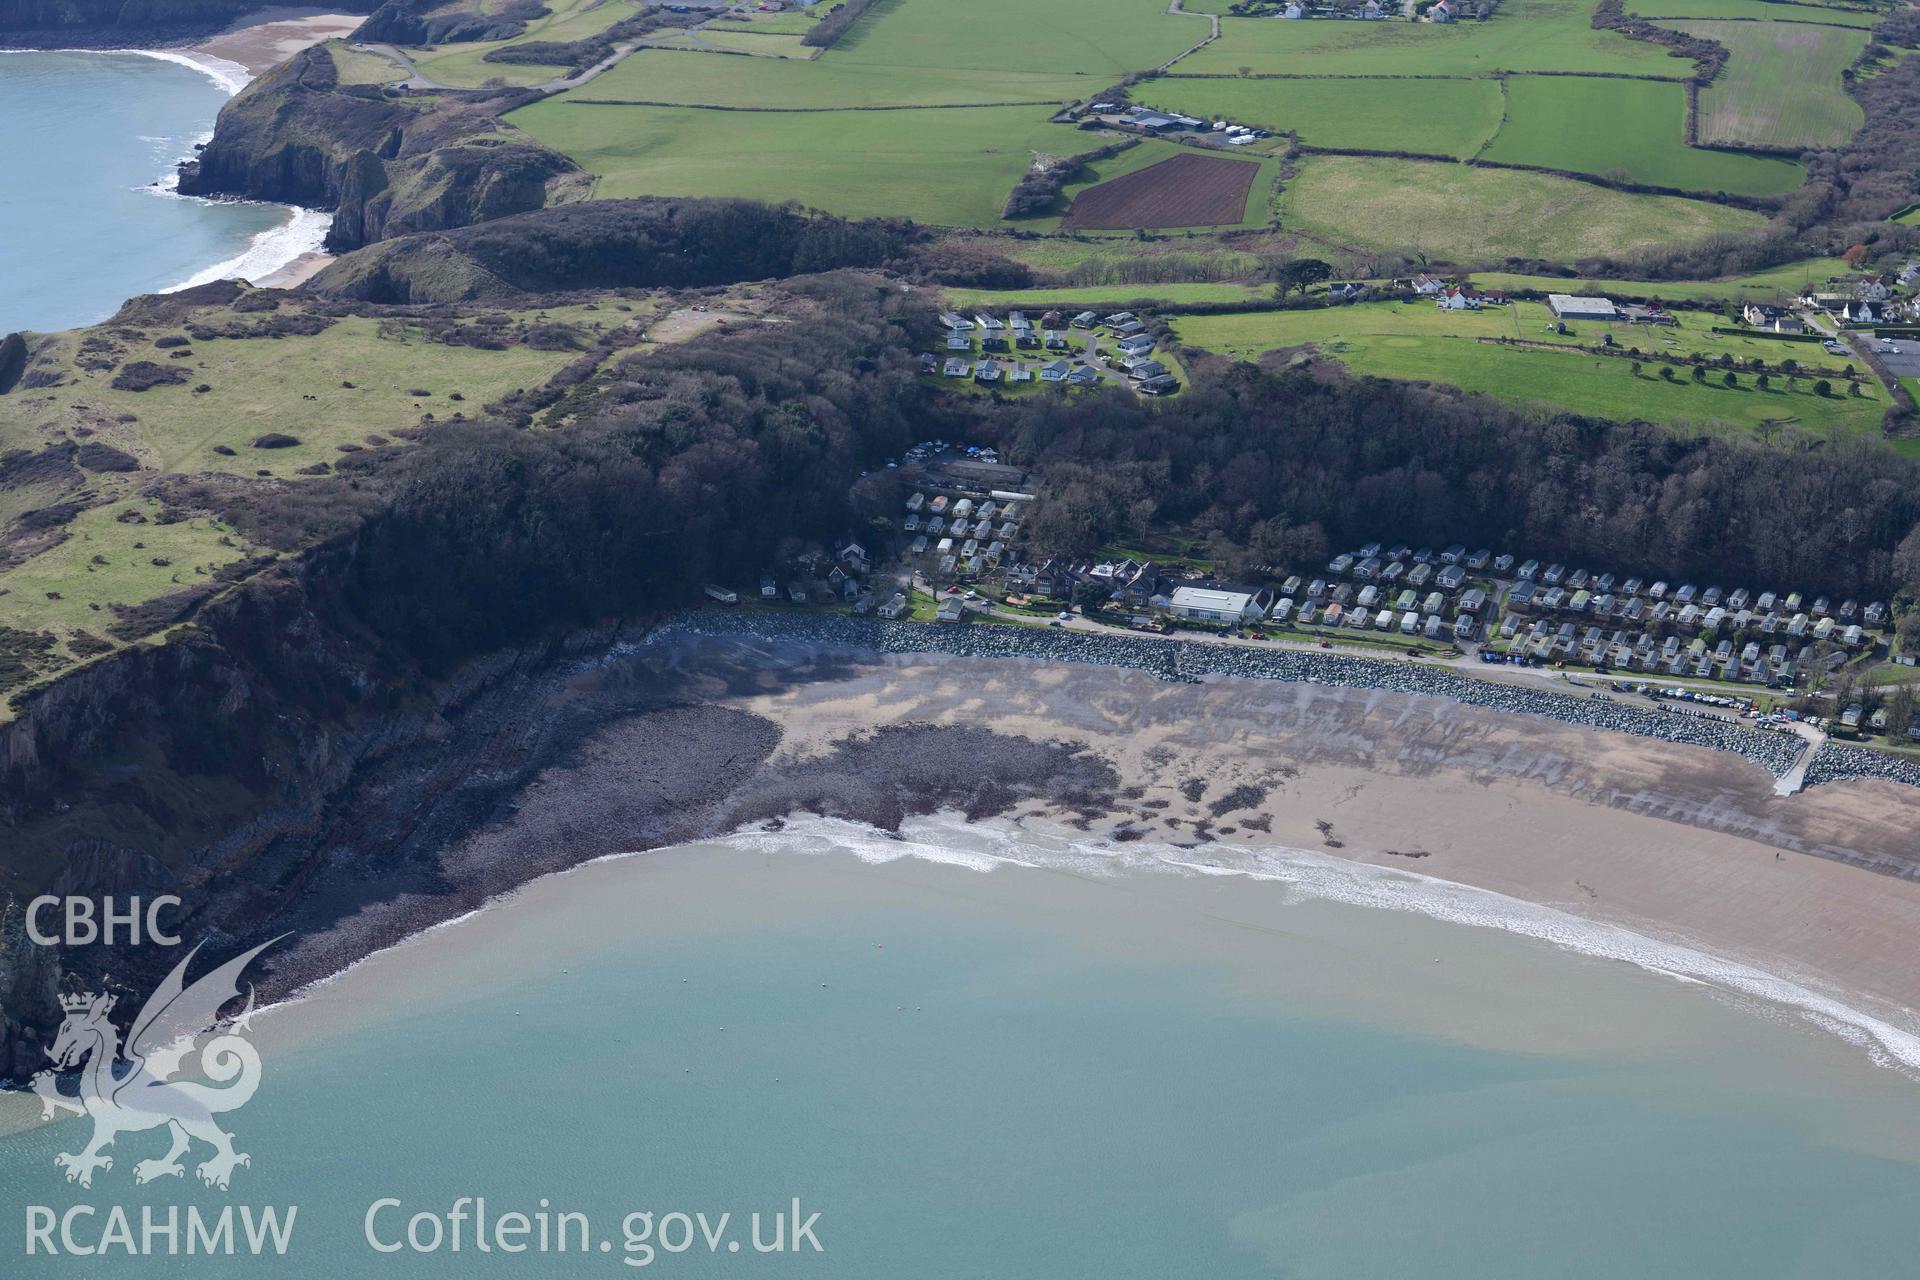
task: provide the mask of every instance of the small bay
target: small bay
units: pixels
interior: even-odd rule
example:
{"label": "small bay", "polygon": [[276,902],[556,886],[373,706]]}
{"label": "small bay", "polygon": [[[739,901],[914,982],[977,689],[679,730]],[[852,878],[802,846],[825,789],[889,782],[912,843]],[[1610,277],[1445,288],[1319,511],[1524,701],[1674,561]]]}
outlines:
{"label": "small bay", "polygon": [[242,68],[198,68],[183,57],[104,51],[0,52],[0,156],[6,157],[0,188],[0,333],[21,329],[51,331],[92,323],[111,315],[127,297],[231,274],[258,279],[312,245],[319,217],[282,206],[185,198],[170,191],[172,167],[210,133],[220,108],[245,77]]}

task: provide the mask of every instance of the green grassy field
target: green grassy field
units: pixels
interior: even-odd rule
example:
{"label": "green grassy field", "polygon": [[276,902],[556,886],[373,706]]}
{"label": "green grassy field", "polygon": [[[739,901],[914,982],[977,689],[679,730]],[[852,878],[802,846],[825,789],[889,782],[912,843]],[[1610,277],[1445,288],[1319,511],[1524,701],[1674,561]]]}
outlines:
{"label": "green grassy field", "polygon": [[485,55],[495,49],[527,41],[564,42],[587,38],[638,12],[639,6],[627,0],[560,0],[548,16],[530,21],[525,32],[512,40],[456,43],[413,54],[416,67],[428,78],[450,86],[477,87],[495,79],[514,86],[540,84],[566,73],[564,66],[486,62]]}
{"label": "green grassy field", "polygon": [[1700,143],[1778,148],[1811,148],[1843,145],[1864,123],[1864,112],[1844,91],[1842,73],[1866,47],[1866,31],[1786,22],[1700,21],[1665,24],[1724,45],[1730,55],[1721,75],[1701,92],[1698,131]]}
{"label": "green grassy field", "polygon": [[1762,21],[1788,21],[1839,25],[1870,28],[1884,16],[1884,12],[1844,8],[1832,5],[1787,3],[1782,0],[1630,0],[1626,7],[1633,15],[1654,18],[1747,19]]}
{"label": "green grassy field", "polygon": [[1169,14],[1165,0],[1103,0],[1096,11],[1080,0],[973,0],[961,6],[946,0],[882,0],[831,49],[830,60],[895,68],[976,69],[994,71],[1066,72],[1106,78],[1088,91],[1103,89],[1120,74],[1147,69],[1170,59],[1205,36],[1206,26],[1195,18]]}
{"label": "green grassy field", "polygon": [[[1869,380],[1867,397],[1817,397],[1807,376],[1791,391],[1777,375],[1770,390],[1759,391],[1751,374],[1740,373],[1738,388],[1725,388],[1714,370],[1707,385],[1692,382],[1690,372],[1678,371],[1678,382],[1665,382],[1650,365],[1634,376],[1629,358],[1500,346],[1475,339],[1505,335],[1546,342],[1543,308],[1528,305],[1463,314],[1442,313],[1427,304],[1372,304],[1315,311],[1179,317],[1172,324],[1181,343],[1246,360],[1269,350],[1310,345],[1362,374],[1451,385],[1521,404],[1531,403],[1622,420],[1643,419],[1685,431],[1751,430],[1771,423],[1829,435],[1874,433],[1887,404],[1884,392]],[[1740,355],[1753,350],[1778,359],[1785,344],[1713,335],[1691,327],[1670,338],[1687,351],[1714,352],[1716,342]],[[1611,327],[1620,345],[1647,348],[1663,341],[1656,332],[1624,326],[1579,325],[1572,341],[1594,342],[1600,330]],[[1805,363],[1820,351],[1797,355]]]}
{"label": "green grassy field", "polygon": [[510,122],[568,155],[600,179],[594,194],[601,198],[655,195],[738,197],[799,203],[847,216],[904,216],[933,225],[982,226],[998,223],[1001,206],[1037,151],[1064,155],[1088,148],[1089,139],[1071,127],[1047,123],[1045,109],[1009,107],[784,113],[762,113],[666,107],[598,106],[569,102],[563,95],[511,113]]}
{"label": "green grassy field", "polygon": [[1222,18],[1222,38],[1177,64],[1180,73],[1236,75],[1245,67],[1255,74],[1471,76],[1503,71],[1583,71],[1684,78],[1689,64],[1669,57],[1664,48],[1591,27],[1592,0],[1504,0],[1493,19],[1442,26],[1395,21],[1363,22],[1327,20],[1289,21],[1264,18]]}
{"label": "green grassy field", "polygon": [[[535,385],[559,369],[573,353],[512,347],[502,351],[428,343],[411,332],[404,340],[380,336],[376,320],[352,316],[315,335],[275,339],[213,339],[193,342],[191,358],[177,362],[146,340],[128,344],[125,359],[184,365],[191,381],[137,392],[112,389],[112,373],[72,368],[73,383],[48,396],[15,394],[0,401],[0,443],[24,440],[33,423],[57,406],[79,406],[114,425],[96,429],[96,437],[132,453],[149,466],[165,471],[222,471],[249,476],[262,469],[291,478],[300,466],[339,460],[338,444],[360,443],[367,434],[413,425],[428,411],[443,419],[481,405],[517,388]],[[263,450],[249,447],[254,439],[270,432],[295,436],[298,446]],[[56,338],[66,350],[89,330]],[[118,423],[120,415],[133,415],[134,423]],[[215,453],[216,445],[233,450],[231,455]],[[212,388],[196,394],[195,384]]]}
{"label": "green grassy field", "polygon": [[1507,81],[1508,121],[1482,156],[1486,160],[1563,169],[1691,191],[1770,195],[1792,190],[1804,179],[1802,167],[1790,161],[1689,148],[1684,141],[1686,101],[1681,85],[1621,79],[1581,77],[1514,77]]}
{"label": "green grassy field", "polygon": [[354,49],[342,40],[330,40],[326,42],[340,82],[344,84],[382,84],[405,78],[405,70],[387,57]]}
{"label": "green grassy field", "polygon": [[709,24],[706,29],[713,32],[724,31],[748,31],[756,33],[805,35],[821,19],[832,5],[831,0],[819,0],[808,6],[775,14],[757,14],[744,18],[724,18]]}
{"label": "green grassy field", "polygon": [[1576,280],[1555,277],[1493,272],[1475,272],[1472,281],[1483,289],[1515,291],[1524,290],[1583,293],[1602,293],[1673,300],[1725,299],[1736,301],[1769,301],[1790,298],[1809,285],[1824,284],[1830,277],[1848,275],[1851,269],[1839,258],[1819,258],[1788,264],[1750,275],[1703,281],[1644,281],[1583,278]]}
{"label": "green grassy field", "polygon": [[717,50],[753,56],[801,60],[810,60],[817,56],[818,49],[803,44],[801,35],[703,30],[697,36],[698,42]]}
{"label": "green grassy field", "polygon": [[910,71],[837,61],[830,54],[811,62],[690,55],[672,50],[640,50],[593,81],[561,98],[695,105],[799,109],[1006,104],[1064,102],[1100,86],[1086,83],[1090,78],[1045,73],[928,69]]}
{"label": "green grassy field", "polygon": [[[1195,16],[1169,13],[1161,0],[1108,0],[1092,21],[1081,0],[985,0],[965,9],[930,0],[882,0],[835,46],[816,58],[731,57],[661,48],[642,50],[587,86],[514,112],[512,122],[598,176],[595,196],[701,195],[788,201],[848,216],[905,216],[934,226],[995,228],[1006,196],[1036,154],[1068,155],[1096,148],[1108,138],[1046,122],[1051,104],[1086,99],[1184,49],[1204,33]],[[1366,150],[1409,150],[1574,171],[1691,191],[1775,195],[1799,184],[1801,168],[1784,160],[1685,147],[1683,77],[1688,66],[1657,47],[1591,28],[1589,0],[1506,0],[1491,20],[1450,25],[1225,18],[1222,39],[1179,63],[1177,74],[1138,81],[1132,95],[1144,104],[1296,132],[1309,145]],[[1602,190],[1554,178],[1377,159],[1311,158],[1278,201],[1271,196],[1278,166],[1268,161],[1239,230],[1267,227],[1276,215],[1329,252],[1408,248],[1449,259],[1617,254],[1758,225],[1752,212]],[[1065,195],[1174,153],[1153,142],[1107,162]],[[719,27],[711,38],[766,54],[799,37]],[[1604,75],[1495,77],[1504,70],[1582,71]],[[1066,201],[1021,228],[1053,230]],[[546,21],[589,22],[600,10],[572,8]],[[1101,252],[1058,249],[1085,261]]]}
{"label": "green grassy field", "polygon": [[[101,638],[116,619],[112,606],[130,606],[208,583],[213,571],[246,555],[239,536],[213,519],[197,518],[169,524],[158,523],[159,503],[136,497],[83,511],[69,524],[67,541],[0,573],[7,625],[24,630],[53,632],[65,642],[76,630]],[[131,514],[144,517],[144,523],[122,521]]]}
{"label": "green grassy field", "polygon": [[[484,327],[504,349],[430,341],[421,324],[368,316],[345,316],[318,334],[283,333],[279,338],[192,337],[189,331],[285,320],[304,309],[286,302],[274,313],[203,305],[182,316],[129,311],[116,323],[33,337],[35,361],[61,378],[58,389],[20,388],[0,399],[0,455],[82,441],[123,451],[140,463],[137,470],[87,469],[73,481],[17,484],[0,490],[0,522],[63,500],[86,505],[66,528],[67,539],[0,570],[0,617],[8,627],[54,635],[57,644],[36,667],[46,676],[98,650],[117,620],[114,606],[133,606],[193,588],[215,587],[221,566],[266,553],[203,511],[181,520],[148,491],[158,476],[227,474],[218,484],[233,495],[307,483],[301,469],[340,462],[352,448],[407,444],[397,431],[418,425],[427,414],[444,423],[517,389],[536,386],[576,356],[576,350],[536,350],[525,345],[533,325],[570,326],[584,347],[597,332],[652,317],[661,300],[642,295],[534,310],[472,312],[462,323]],[[185,369],[189,381],[137,392],[112,388],[114,374],[137,360]],[[288,447],[253,447],[268,432],[293,437]],[[174,335],[190,339],[187,347],[153,345]],[[80,356],[113,368],[82,368]]]}
{"label": "green grassy field", "polygon": [[1920,225],[1920,205],[1915,205],[1896,214],[1891,220],[1900,225]]}
{"label": "green grassy field", "polygon": [[1445,163],[1315,155],[1306,160],[1281,194],[1281,225],[1342,245],[1376,249],[1408,249],[1445,262],[1519,256],[1567,260],[1604,254],[1623,254],[1654,245],[1691,241],[1717,233],[1761,226],[1766,219],[1758,213],[1677,197],[1631,195],[1558,176]]}
{"label": "green grassy field", "polygon": [[[1842,377],[1847,358],[1828,356],[1817,344],[1784,342],[1762,336],[1714,332],[1724,319],[1715,313],[1684,311],[1675,313],[1676,324],[1653,326],[1595,322],[1567,322],[1565,335],[1557,331],[1558,322],[1544,302],[1520,301],[1464,313],[1440,311],[1430,300],[1408,302],[1374,302],[1319,311],[1251,313],[1227,317],[1190,317],[1181,322],[1243,319],[1257,336],[1271,329],[1351,335],[1425,336],[1464,339],[1500,337],[1569,348],[1598,343],[1608,334],[1622,350],[1636,347],[1650,354],[1716,357],[1727,354],[1743,364],[1756,356],[1775,364],[1786,357],[1834,378]],[[1260,318],[1265,313],[1287,318],[1273,323]]]}
{"label": "green grassy field", "polygon": [[1473,155],[1500,127],[1502,110],[1499,83],[1490,79],[1383,79],[1335,78],[1265,79],[1170,77],[1147,81],[1134,90],[1135,101],[1209,119],[1221,118],[1278,131],[1294,131],[1306,143],[1322,147],[1413,151],[1464,158]]}
{"label": "green grassy field", "polygon": [[1272,297],[1270,284],[1199,283],[1140,284],[1011,290],[947,289],[942,293],[950,306],[998,311],[1020,305],[1077,308],[1119,307],[1137,302],[1155,302],[1173,306],[1223,302],[1235,303]]}

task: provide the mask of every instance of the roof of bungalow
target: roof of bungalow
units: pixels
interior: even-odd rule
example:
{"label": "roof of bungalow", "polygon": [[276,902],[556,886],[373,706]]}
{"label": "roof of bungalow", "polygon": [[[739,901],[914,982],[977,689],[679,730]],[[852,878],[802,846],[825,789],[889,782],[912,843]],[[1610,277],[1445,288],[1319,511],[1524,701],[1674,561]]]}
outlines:
{"label": "roof of bungalow", "polygon": [[1195,587],[1179,587],[1171,595],[1171,606],[1176,609],[1199,609],[1212,612],[1241,613],[1253,606],[1254,593]]}

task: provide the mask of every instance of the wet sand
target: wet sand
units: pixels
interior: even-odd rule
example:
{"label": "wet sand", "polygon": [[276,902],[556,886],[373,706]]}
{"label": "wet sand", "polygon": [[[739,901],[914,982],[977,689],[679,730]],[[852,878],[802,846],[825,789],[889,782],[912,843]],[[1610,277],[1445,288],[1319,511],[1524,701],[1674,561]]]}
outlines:
{"label": "wet sand", "polygon": [[[1875,781],[1837,783],[1781,798],[1765,769],[1727,753],[1402,693],[1231,678],[1179,684],[1108,666],[916,655],[857,660],[791,645],[733,644],[684,636],[575,666],[538,696],[520,695],[500,724],[442,740],[417,761],[388,758],[363,797],[339,797],[315,839],[360,857],[357,874],[310,881],[283,912],[235,924],[264,936],[290,931],[262,994],[272,1000],[554,873],[622,852],[667,849],[821,814],[920,839],[935,822],[941,850],[1019,827],[1021,839],[1060,836],[1115,855],[1136,847],[1163,865],[1260,872],[1262,861],[1295,849],[1486,890],[1774,974],[1909,1033],[1920,1032],[1920,791]],[[1206,877],[1214,902],[1267,902],[1273,888],[1241,876]],[[389,834],[380,815],[403,800],[404,820]],[[502,780],[492,791],[471,790],[478,774]]]}
{"label": "wet sand", "polygon": [[1920,911],[1920,794],[1885,782],[1848,782],[1778,798],[1765,771],[1723,753],[1479,710],[1431,698],[1239,680],[1180,686],[1119,669],[898,657],[847,680],[786,688],[734,704],[779,723],[786,737],[772,764],[821,752],[834,739],[889,723],[984,726],[998,733],[1079,741],[1110,760],[1138,795],[1106,820],[1079,824],[1104,840],[1143,838],[1191,845],[1197,863],[1217,847],[1276,845],[1325,853],[1488,889],[1734,959],[1845,996],[1904,1023],[1901,1011],[1920,1009]]}
{"label": "wet sand", "polygon": [[324,252],[313,252],[300,255],[284,266],[254,282],[257,286],[266,288],[292,289],[316,275],[333,261],[334,255]]}
{"label": "wet sand", "polygon": [[[1432,696],[1236,678],[1177,684],[1114,666],[919,655],[852,661],[801,647],[678,638],[572,676],[561,699],[570,709],[595,708],[596,722],[562,755],[545,760],[486,817],[450,815],[425,864],[382,854],[363,892],[318,891],[274,925],[298,936],[277,968],[285,983],[309,982],[543,875],[611,854],[686,844],[808,813],[895,831],[917,815],[948,813],[1053,827],[1114,847],[1150,841],[1200,865],[1274,848],[1322,853],[1480,888],[1737,962],[1800,984],[1904,1029],[1920,1024],[1920,792],[1875,780],[1831,784],[1781,798],[1766,770],[1730,753],[1464,705]],[[383,784],[414,795],[430,775]],[[439,825],[437,817],[414,815],[408,830]],[[550,713],[521,707],[530,724]]]}

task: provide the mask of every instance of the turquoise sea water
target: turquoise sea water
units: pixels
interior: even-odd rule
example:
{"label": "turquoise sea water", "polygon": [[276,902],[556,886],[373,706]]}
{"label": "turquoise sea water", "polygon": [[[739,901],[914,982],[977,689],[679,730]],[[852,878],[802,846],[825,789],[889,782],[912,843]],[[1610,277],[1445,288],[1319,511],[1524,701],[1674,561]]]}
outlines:
{"label": "turquoise sea water", "polygon": [[[1920,1243],[1920,1086],[1800,1019],[1734,1005],[1706,989],[1500,932],[1299,896],[1250,881],[871,864],[746,843],[589,867],[381,957],[261,1023],[269,1076],[253,1103],[225,1120],[254,1159],[227,1194],[172,1182],[135,1188],[127,1167],[165,1145],[153,1133],[122,1138],[121,1161],[88,1192],[66,1185],[50,1161],[86,1136],[73,1120],[0,1139],[0,1267],[7,1276],[611,1276],[624,1274],[969,1277],[1823,1277],[1910,1274]],[[277,1259],[24,1257],[26,1206],[299,1205],[289,1254]],[[377,1239],[399,1242],[414,1211],[444,1214],[463,1196],[485,1196],[489,1213],[577,1210],[590,1216],[593,1250],[519,1255],[375,1250],[364,1237],[369,1205],[400,1201],[375,1217]],[[630,1252],[620,1226],[631,1210],[734,1215],[715,1251]],[[825,1252],[760,1256],[747,1247],[748,1218],[798,1197]]]}
{"label": "turquoise sea water", "polygon": [[284,241],[290,236],[311,238],[311,227],[291,228],[285,207],[185,199],[153,186],[170,175],[173,164],[208,134],[230,90],[205,73],[177,62],[129,53],[73,52],[0,52],[0,260],[0,333],[23,328],[48,331],[99,321],[131,295],[179,285],[223,263],[241,274],[263,274],[300,251]]}

